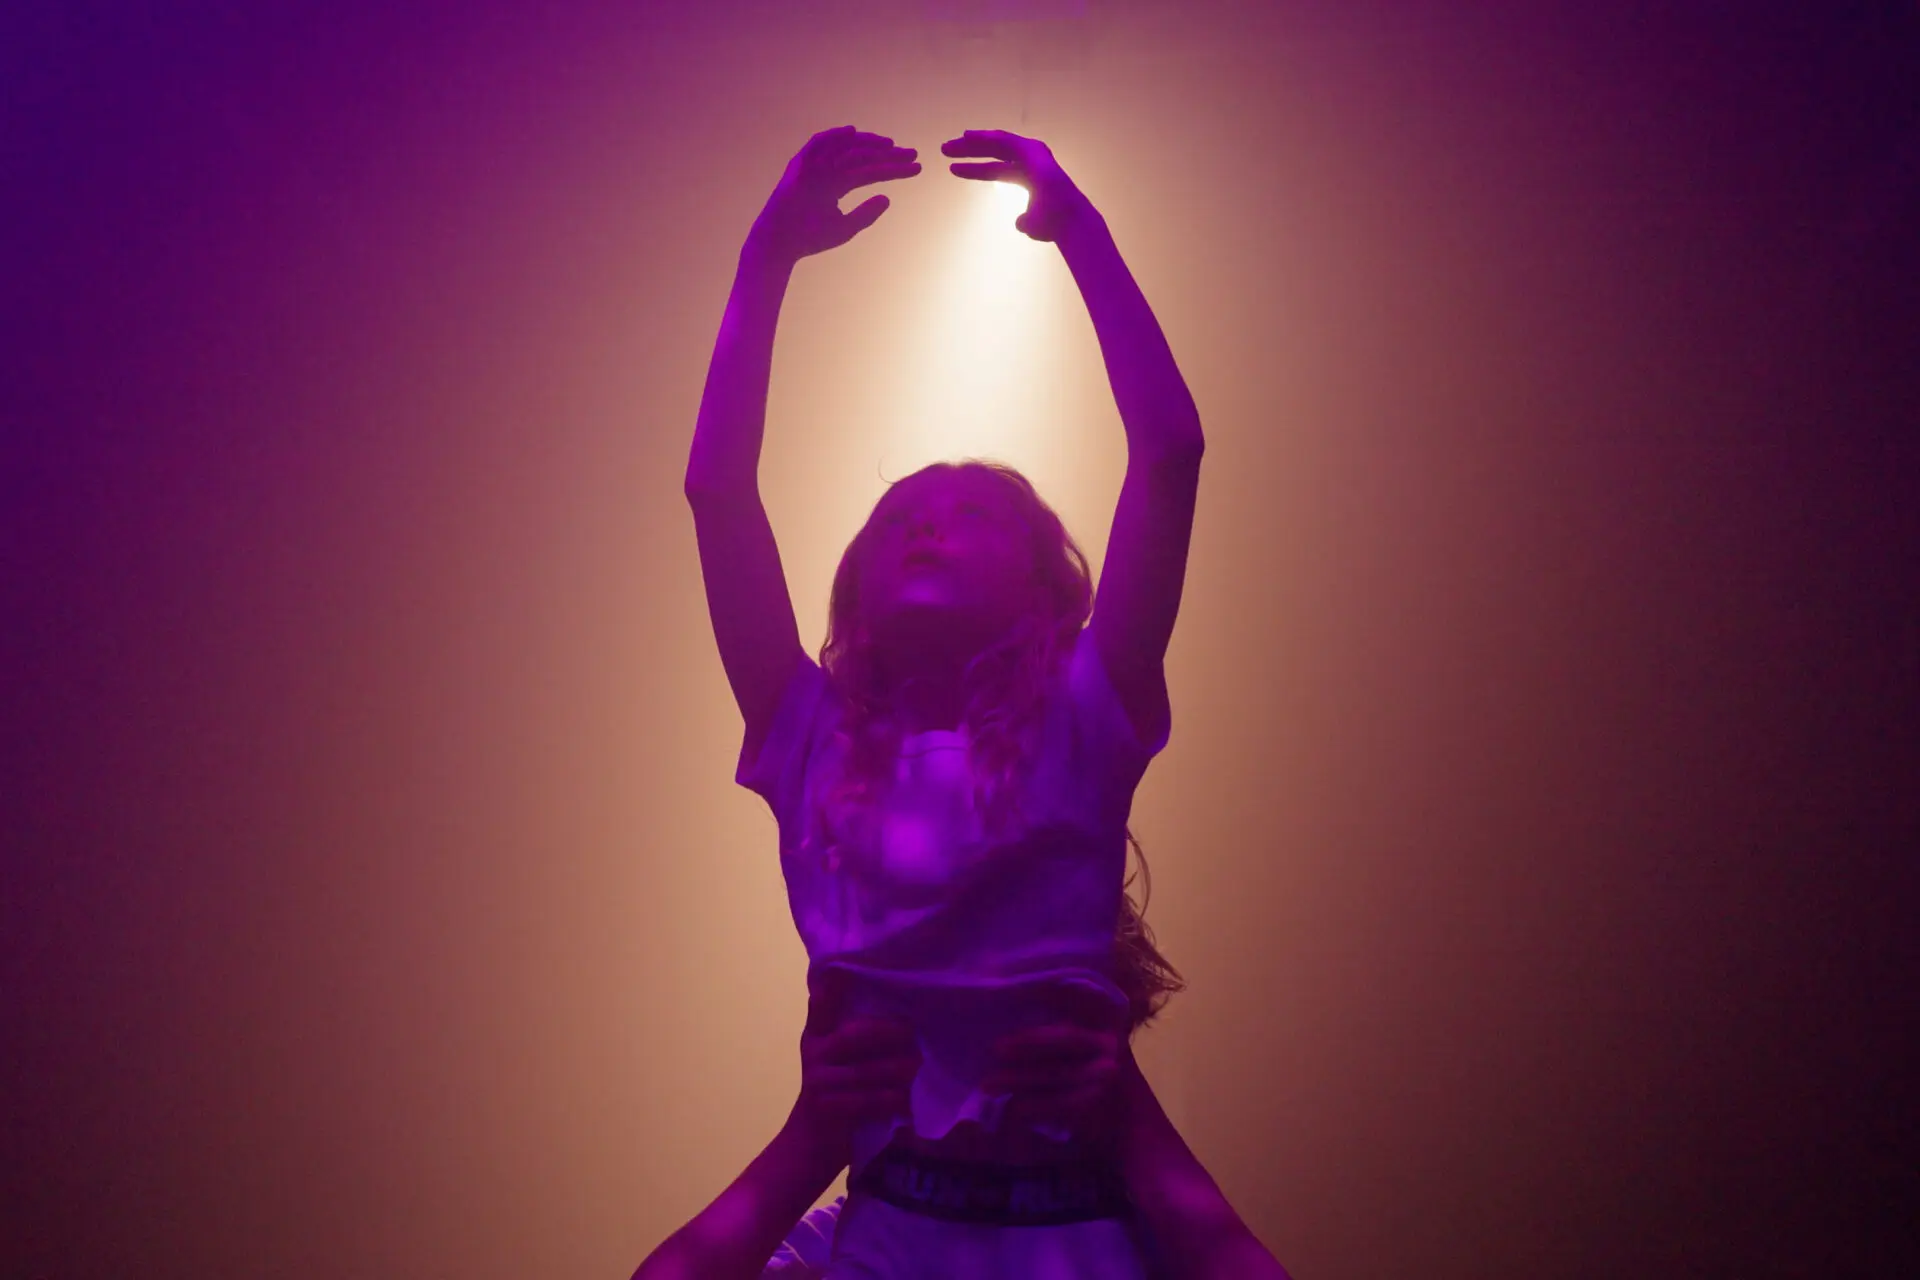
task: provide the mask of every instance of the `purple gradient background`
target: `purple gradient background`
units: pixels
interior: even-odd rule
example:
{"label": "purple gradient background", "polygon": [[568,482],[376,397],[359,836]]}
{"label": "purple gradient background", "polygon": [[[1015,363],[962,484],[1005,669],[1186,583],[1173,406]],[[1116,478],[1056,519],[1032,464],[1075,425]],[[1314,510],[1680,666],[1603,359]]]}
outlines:
{"label": "purple gradient background", "polygon": [[[1178,727],[1139,800],[1162,943],[1193,984],[1143,1050],[1177,1120],[1254,1227],[1300,1277],[1915,1274],[1913,1079],[1915,713],[1920,685],[1915,339],[1920,327],[1920,7],[1100,3],[1079,24],[969,39],[925,25],[915,2],[827,5],[12,6],[0,20],[6,316],[0,455],[0,707],[7,732],[0,936],[0,1277],[622,1274],[740,1167],[785,1114],[804,995],[764,819],[727,782],[736,729],[707,631],[679,476],[735,246],[786,155],[813,129],[854,121],[931,151],[965,126],[1022,128],[1009,58],[1030,50],[1029,130],[1048,138],[1108,213],[1190,376],[1211,436],[1188,602],[1170,663]],[[862,385],[934,244],[905,192],[871,239],[803,272],[776,374],[802,404]],[[836,422],[775,415],[769,435],[795,454]],[[789,473],[769,493],[784,530],[810,495]],[[805,560],[803,627],[826,579]]]}

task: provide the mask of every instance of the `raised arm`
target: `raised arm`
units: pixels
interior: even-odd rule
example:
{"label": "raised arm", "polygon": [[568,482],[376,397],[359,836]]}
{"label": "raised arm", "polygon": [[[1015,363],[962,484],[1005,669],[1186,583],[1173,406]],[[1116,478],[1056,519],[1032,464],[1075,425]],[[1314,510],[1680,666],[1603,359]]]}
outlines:
{"label": "raised arm", "polygon": [[711,621],[732,692],[745,720],[747,750],[752,752],[764,738],[795,666],[805,659],[778,549],[757,485],[774,340],[780,307],[794,267],[801,258],[844,244],[884,213],[888,198],[879,194],[843,214],[837,202],[859,186],[918,173],[911,149],[895,147],[890,139],[844,127],[817,134],[794,156],[744,244],[703,390],[684,489],[692,509]]}
{"label": "raised arm", "polygon": [[1110,535],[1090,629],[1104,667],[1143,742],[1160,742],[1168,730],[1169,710],[1163,664],[1181,598],[1204,443],[1199,414],[1155,316],[1123,260],[1103,218],[1060,167],[1044,143],[1001,131],[971,131],[942,146],[947,156],[991,157],[987,162],[952,164],[952,171],[961,177],[1013,182],[1030,189],[1030,204],[1015,226],[1031,238],[1057,244],[1081,292],[1095,330],[1128,444],[1128,463]]}

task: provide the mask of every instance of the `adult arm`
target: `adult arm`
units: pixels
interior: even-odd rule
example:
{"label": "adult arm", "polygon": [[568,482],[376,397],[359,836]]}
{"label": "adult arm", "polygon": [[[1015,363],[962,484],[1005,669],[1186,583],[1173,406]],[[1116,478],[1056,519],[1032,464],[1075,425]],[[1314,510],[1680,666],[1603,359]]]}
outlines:
{"label": "adult arm", "polygon": [[833,970],[810,990],[808,1020],[801,1042],[802,1080],[800,1093],[785,1124],[768,1145],[718,1197],[653,1251],[634,1274],[633,1280],[758,1280],[781,1242],[848,1163],[851,1132],[863,1119],[905,1113],[911,1082],[919,1066],[919,1053],[910,1027],[900,1022],[844,1016],[844,985]]}
{"label": "adult arm", "polygon": [[1149,1231],[1168,1274],[1178,1280],[1288,1280],[1288,1273],[1243,1221],[1172,1124],[1129,1052],[1123,1055],[1118,1076],[1123,1124],[1119,1148],[1123,1174],[1136,1208]]}
{"label": "adult arm", "polygon": [[1134,1060],[1124,1032],[1093,1004],[1065,1001],[1054,1023],[1004,1037],[995,1045],[995,1067],[986,1084],[991,1091],[1010,1093],[1009,1121],[1059,1123],[1096,1138],[1113,1154],[1163,1273],[1177,1280],[1287,1280],[1287,1272],[1244,1223],[1168,1118]]}
{"label": "adult arm", "polygon": [[758,1280],[780,1242],[834,1180],[846,1163],[835,1159],[805,1126],[790,1118],[775,1137],[720,1196],[655,1249],[634,1274],[633,1280]]}

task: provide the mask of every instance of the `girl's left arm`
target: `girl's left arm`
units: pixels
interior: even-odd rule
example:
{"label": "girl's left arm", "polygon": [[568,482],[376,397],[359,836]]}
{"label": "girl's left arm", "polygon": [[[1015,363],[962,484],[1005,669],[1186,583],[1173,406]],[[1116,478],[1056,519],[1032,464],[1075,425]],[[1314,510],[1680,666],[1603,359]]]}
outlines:
{"label": "girl's left arm", "polygon": [[1204,441],[1199,414],[1156,317],[1122,258],[1104,219],[1084,198],[1056,239],[1090,313],[1127,440],[1128,460],[1104,559],[1090,631],[1105,669],[1142,742],[1163,742],[1171,718],[1163,665],[1182,596]]}
{"label": "girl's left arm", "polygon": [[1003,131],[970,131],[942,145],[945,156],[980,158],[950,166],[962,178],[1016,183],[1030,191],[1029,207],[1016,222],[1017,229],[1037,241],[1057,243],[1088,307],[1127,439],[1128,462],[1107,549],[1090,630],[1103,665],[1143,744],[1163,741],[1170,719],[1163,664],[1181,599],[1204,442],[1198,411],[1154,314],[1122,258],[1105,221],[1059,165],[1044,142]]}
{"label": "girl's left arm", "polygon": [[1160,326],[1098,211],[1069,177],[1043,141],[998,129],[971,129],[941,146],[942,154],[973,158],[949,167],[956,176],[1027,187],[1027,209],[1013,225],[1031,239],[1058,245],[1085,302],[1127,438],[1127,477],[1121,484],[1090,628],[1102,665],[1143,744],[1164,742],[1169,716],[1164,662],[1187,575],[1187,546],[1194,524],[1194,498],[1200,487],[1200,414]]}

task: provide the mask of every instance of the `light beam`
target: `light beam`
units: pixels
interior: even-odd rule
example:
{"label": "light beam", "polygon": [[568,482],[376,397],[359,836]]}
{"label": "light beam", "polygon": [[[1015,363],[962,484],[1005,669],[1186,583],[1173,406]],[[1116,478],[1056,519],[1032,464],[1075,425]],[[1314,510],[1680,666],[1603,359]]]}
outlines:
{"label": "light beam", "polygon": [[900,399],[901,415],[884,467],[892,479],[933,461],[961,457],[995,457],[1024,468],[1044,453],[1036,434],[1045,432],[1051,398],[1040,394],[1046,349],[1058,342],[1055,282],[1048,272],[1061,270],[1054,247],[1030,240],[1012,225],[1027,206],[1029,191],[1012,183],[968,183],[943,272],[927,296],[922,354],[910,370],[908,392]]}

